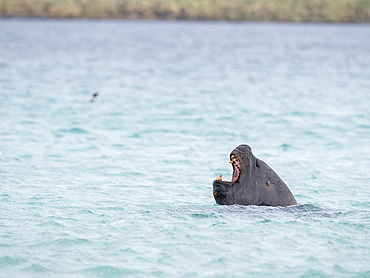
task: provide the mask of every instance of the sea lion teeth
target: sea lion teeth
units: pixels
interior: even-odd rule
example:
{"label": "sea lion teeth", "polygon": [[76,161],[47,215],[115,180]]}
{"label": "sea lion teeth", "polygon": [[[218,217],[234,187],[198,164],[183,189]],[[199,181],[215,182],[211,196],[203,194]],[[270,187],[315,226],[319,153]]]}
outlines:
{"label": "sea lion teeth", "polygon": [[238,159],[234,156],[231,157],[231,161],[228,162],[230,163],[238,162]]}

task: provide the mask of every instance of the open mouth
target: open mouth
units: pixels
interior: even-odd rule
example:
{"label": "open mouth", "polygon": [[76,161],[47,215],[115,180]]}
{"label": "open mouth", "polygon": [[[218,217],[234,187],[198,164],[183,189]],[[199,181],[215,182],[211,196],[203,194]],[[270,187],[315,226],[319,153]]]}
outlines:
{"label": "open mouth", "polygon": [[233,174],[231,182],[234,182],[238,180],[240,175],[241,168],[241,164],[239,160],[233,155],[231,157],[231,161],[228,163],[232,163],[233,169]]}
{"label": "open mouth", "polygon": [[[234,182],[238,180],[240,175],[241,169],[241,164],[237,157],[236,158],[233,154],[231,157],[231,161],[228,163],[232,163],[233,169],[233,173],[231,182]],[[222,175],[221,175],[216,179],[222,181]]]}

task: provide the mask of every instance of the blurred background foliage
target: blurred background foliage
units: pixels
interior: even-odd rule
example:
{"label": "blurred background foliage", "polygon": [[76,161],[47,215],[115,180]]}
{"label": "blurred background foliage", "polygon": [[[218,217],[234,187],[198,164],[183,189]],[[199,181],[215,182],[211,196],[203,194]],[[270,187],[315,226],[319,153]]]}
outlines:
{"label": "blurred background foliage", "polygon": [[143,19],[152,20],[156,19],[167,20],[209,20],[242,21],[283,21],[306,22],[370,22],[370,0],[0,0],[0,17],[72,18],[120,19]]}

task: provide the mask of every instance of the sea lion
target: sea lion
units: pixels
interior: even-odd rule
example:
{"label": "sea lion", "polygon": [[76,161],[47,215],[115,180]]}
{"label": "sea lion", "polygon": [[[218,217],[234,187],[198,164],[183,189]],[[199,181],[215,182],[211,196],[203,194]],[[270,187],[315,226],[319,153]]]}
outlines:
{"label": "sea lion", "polygon": [[230,163],[232,163],[233,169],[233,174],[231,182],[223,181],[221,176],[213,182],[213,193],[216,203],[220,205],[231,205],[235,204],[244,205],[285,206],[296,205],[297,203],[293,195],[287,186],[274,170],[269,167],[266,163],[254,156],[250,147],[250,146],[244,144],[235,148],[230,155]]}

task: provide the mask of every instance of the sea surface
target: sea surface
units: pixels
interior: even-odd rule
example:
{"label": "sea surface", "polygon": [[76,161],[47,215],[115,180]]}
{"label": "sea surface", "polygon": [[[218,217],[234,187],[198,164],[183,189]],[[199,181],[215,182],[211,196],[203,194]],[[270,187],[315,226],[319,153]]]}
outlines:
{"label": "sea surface", "polygon": [[[70,20],[38,20],[2,19],[0,23],[0,277],[328,277],[370,277],[370,25],[330,24],[116,21]],[[255,155],[272,167],[287,184],[297,199],[298,205],[290,207],[220,206],[215,203],[212,192],[212,181],[222,174],[224,180],[231,180],[232,167],[228,163],[230,152],[240,144],[249,144]],[[94,102],[90,102],[93,92],[99,92]]]}

